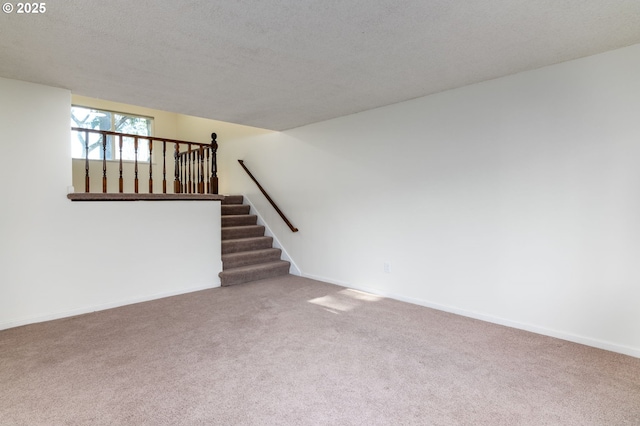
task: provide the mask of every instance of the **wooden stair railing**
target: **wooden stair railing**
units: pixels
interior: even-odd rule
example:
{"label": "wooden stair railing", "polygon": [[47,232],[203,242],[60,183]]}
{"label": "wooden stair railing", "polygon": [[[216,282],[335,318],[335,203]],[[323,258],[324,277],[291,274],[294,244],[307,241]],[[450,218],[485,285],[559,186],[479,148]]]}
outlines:
{"label": "wooden stair railing", "polygon": [[[85,133],[85,193],[90,193],[89,158],[89,133],[101,135],[102,159],[102,193],[107,193],[107,164],[113,160],[107,160],[108,135],[116,138],[119,155],[119,174],[118,183],[119,193],[123,193],[124,189],[123,162],[122,154],[123,148],[123,138],[132,138],[134,146],[134,168],[133,172],[134,186],[134,193],[139,193],[139,167],[138,154],[140,143],[147,143],[149,154],[149,160],[144,162],[149,166],[148,192],[153,194],[154,143],[162,143],[162,193],[167,194],[167,145],[173,144],[174,183],[173,188],[173,193],[200,194],[218,194],[217,159],[217,150],[216,133],[211,134],[212,142],[208,144],[171,139],[152,136],[145,136],[108,131],[71,127],[72,131]],[[183,152],[181,146],[187,147]]]}
{"label": "wooden stair railing", "polygon": [[[216,141],[217,136],[214,132],[211,135],[212,140],[210,145],[191,143],[187,143],[187,151],[180,152],[177,144],[175,153],[176,163],[175,169],[177,173],[175,181],[178,186],[173,190],[177,193],[218,193],[217,162],[217,150],[218,146]],[[206,176],[210,171],[210,177]],[[196,146],[194,149],[192,145]]]}
{"label": "wooden stair railing", "polygon": [[243,161],[239,159],[238,161],[242,167],[249,176],[254,182],[265,197],[290,229],[293,232],[298,232],[298,228],[294,227],[288,219],[276,204],[257,180],[245,165]]}

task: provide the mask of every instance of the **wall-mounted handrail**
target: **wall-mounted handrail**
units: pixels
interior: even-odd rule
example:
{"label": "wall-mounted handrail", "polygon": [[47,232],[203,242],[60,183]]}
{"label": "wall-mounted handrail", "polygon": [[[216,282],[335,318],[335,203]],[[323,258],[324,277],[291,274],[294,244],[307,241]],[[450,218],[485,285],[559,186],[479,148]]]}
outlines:
{"label": "wall-mounted handrail", "polygon": [[242,167],[246,172],[249,176],[255,183],[259,189],[276,211],[287,225],[292,232],[298,232],[298,229],[292,225],[288,219],[280,209],[253,175],[245,165],[243,161],[239,159],[238,161]]}

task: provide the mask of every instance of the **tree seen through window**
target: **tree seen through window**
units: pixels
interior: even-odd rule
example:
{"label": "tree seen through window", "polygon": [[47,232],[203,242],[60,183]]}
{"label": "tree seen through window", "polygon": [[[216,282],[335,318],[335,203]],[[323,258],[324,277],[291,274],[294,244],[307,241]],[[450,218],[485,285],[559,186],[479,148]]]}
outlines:
{"label": "tree seen through window", "polygon": [[[134,134],[142,136],[151,136],[153,118],[132,115],[77,106],[71,106],[71,126],[99,130],[107,130],[121,133]],[[88,142],[84,132],[72,131],[72,138],[71,145],[73,158],[84,158],[88,151],[88,159],[103,159],[103,145],[102,136],[98,134],[88,133]],[[119,138],[108,136],[106,147],[106,160],[120,160]],[[122,160],[135,160],[134,138],[123,137],[122,152]],[[149,161],[149,153],[148,140],[139,138],[137,159],[142,162]]]}

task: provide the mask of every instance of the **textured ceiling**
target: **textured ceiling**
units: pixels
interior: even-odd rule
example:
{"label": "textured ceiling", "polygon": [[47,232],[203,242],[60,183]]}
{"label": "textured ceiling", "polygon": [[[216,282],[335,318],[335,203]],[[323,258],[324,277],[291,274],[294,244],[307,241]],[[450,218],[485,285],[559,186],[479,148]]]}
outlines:
{"label": "textured ceiling", "polygon": [[275,130],[287,129],[382,106],[481,81],[640,43],[640,0],[260,0],[190,1],[160,0],[67,0],[47,2],[45,14],[31,15],[13,13],[0,15],[0,76],[70,89],[77,94]]}

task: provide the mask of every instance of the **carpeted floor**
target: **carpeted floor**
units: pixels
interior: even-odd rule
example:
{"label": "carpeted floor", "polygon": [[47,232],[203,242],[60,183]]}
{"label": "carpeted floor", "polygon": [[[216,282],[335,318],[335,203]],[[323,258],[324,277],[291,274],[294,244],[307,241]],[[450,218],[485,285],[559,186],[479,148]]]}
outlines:
{"label": "carpeted floor", "polygon": [[303,278],[287,276],[237,286],[208,290],[66,319],[0,331],[0,425],[475,425],[640,425],[640,359],[638,359],[370,295]]}

